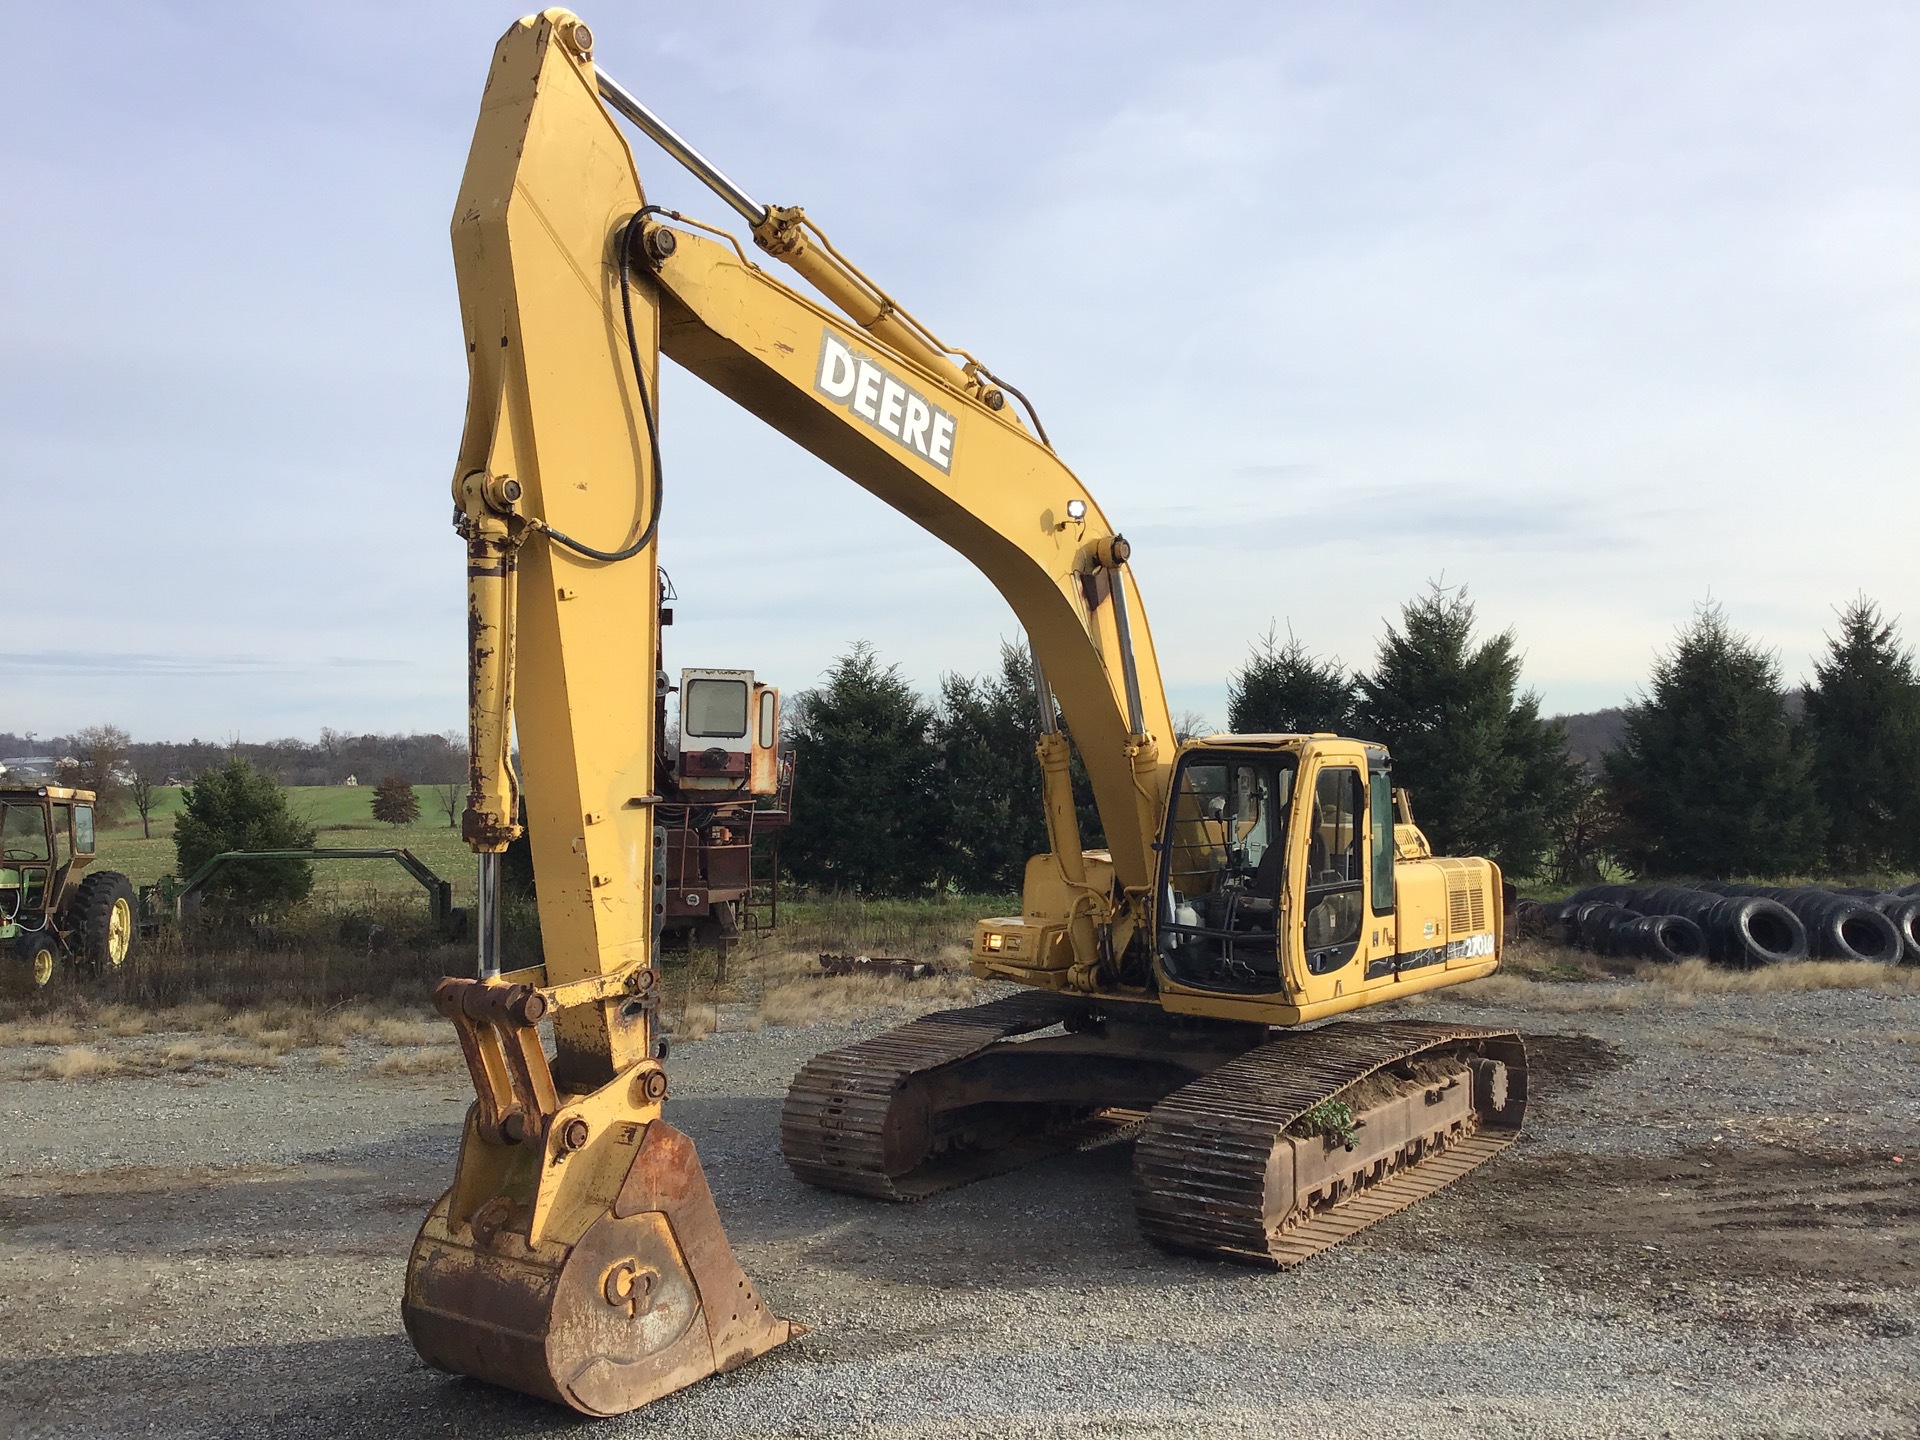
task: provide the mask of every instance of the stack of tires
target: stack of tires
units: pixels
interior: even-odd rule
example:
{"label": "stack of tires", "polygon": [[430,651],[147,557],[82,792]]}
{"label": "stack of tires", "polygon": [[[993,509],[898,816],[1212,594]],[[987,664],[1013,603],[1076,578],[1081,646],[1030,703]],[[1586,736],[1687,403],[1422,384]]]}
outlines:
{"label": "stack of tires", "polygon": [[1813,958],[1891,964],[1920,962],[1920,947],[1915,928],[1920,919],[1920,895],[1806,887],[1788,888],[1706,883],[1699,888],[1730,896],[1766,898],[1787,907],[1801,920],[1808,933],[1810,952]]}
{"label": "stack of tires", "polygon": [[1664,962],[1702,957],[1724,966],[1743,968],[1811,958],[1890,964],[1920,964],[1920,885],[1903,892],[1846,892],[1810,887],[1787,888],[1704,883],[1693,886],[1600,885],[1588,888],[1557,904],[1524,903],[1515,910],[1518,925],[1593,953],[1644,958]]}
{"label": "stack of tires", "polygon": [[[1518,928],[1597,954],[1646,959],[1668,964],[1712,955],[1709,936],[1696,919],[1685,914],[1642,911],[1613,895],[1584,891],[1562,903],[1521,902],[1514,913]],[[1624,891],[1631,887],[1594,887],[1598,890]]]}

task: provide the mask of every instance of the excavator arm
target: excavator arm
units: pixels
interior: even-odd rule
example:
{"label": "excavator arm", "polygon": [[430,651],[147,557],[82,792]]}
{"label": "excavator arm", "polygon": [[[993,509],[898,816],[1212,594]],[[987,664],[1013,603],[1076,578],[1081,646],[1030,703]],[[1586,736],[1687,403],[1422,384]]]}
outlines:
{"label": "excavator arm", "polygon": [[[1069,938],[1086,988],[1115,917],[1144,907],[1173,739],[1151,640],[1122,539],[1069,469],[1008,408],[1004,387],[973,358],[948,350],[836,251],[799,210],[756,206],[593,65],[591,33],[574,15],[554,9],[516,23],[496,49],[451,230],[470,373],[468,412],[453,481],[456,525],[467,546],[471,772],[463,834],[481,858],[479,976],[442,982],[435,1001],[457,1028],[476,1092],[453,1185],[428,1217],[410,1257],[403,1318],[429,1361],[601,1415],[621,1412],[781,1344],[799,1329],[767,1312],[731,1254],[691,1144],[661,1118],[668,1086],[656,1034],[660,843],[653,825],[659,595],[655,550],[663,484],[657,395],[662,352],[969,558],[1005,597],[1026,629],[1038,665],[1052,858],[1073,901]],[[608,100],[689,164],[746,218],[762,251],[787,263],[836,308],[784,286],[720,232],[651,208]],[[543,964],[503,974],[499,856],[520,832],[524,802],[538,887]],[[1112,883],[1091,883],[1077,832],[1054,696],[1085,762],[1111,850]]]}

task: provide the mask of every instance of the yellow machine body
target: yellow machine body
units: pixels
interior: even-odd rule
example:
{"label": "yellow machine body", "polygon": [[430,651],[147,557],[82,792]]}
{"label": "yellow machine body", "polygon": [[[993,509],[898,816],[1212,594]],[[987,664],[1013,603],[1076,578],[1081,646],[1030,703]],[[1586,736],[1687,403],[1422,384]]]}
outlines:
{"label": "yellow machine body", "polygon": [[[1418,828],[1399,818],[1381,748],[1331,736],[1218,736],[1186,742],[1175,763],[1269,755],[1287,758],[1296,777],[1272,839],[1282,848],[1273,875],[1272,907],[1246,934],[1270,939],[1275,966],[1266,986],[1251,981],[1225,989],[1196,984],[1163,954],[1155,955],[1151,987],[1097,983],[1090,992],[1113,1000],[1143,999],[1146,989],[1166,1012],[1287,1026],[1321,1020],[1374,1003],[1481,977],[1497,968],[1503,933],[1502,883],[1498,867],[1484,858],[1432,858]],[[1068,931],[1078,891],[1064,883],[1055,856],[1036,856],[1027,867],[1021,915],[981,919],[972,940],[972,969],[977,976],[1060,990],[1078,989]],[[1219,888],[1220,878],[1191,865],[1194,852],[1226,848],[1234,820],[1193,815],[1189,796],[1187,812],[1170,815],[1159,840],[1169,870],[1193,869],[1196,883],[1179,894],[1180,901],[1201,901]],[[1357,856],[1357,871],[1328,886],[1315,886],[1315,846],[1325,853]],[[1107,851],[1086,851],[1083,861],[1090,889],[1107,888],[1113,869]],[[1339,906],[1340,951],[1337,964],[1327,964],[1323,917]],[[1170,883],[1157,888],[1151,920],[1164,935],[1175,895]],[[1360,802],[1345,808],[1323,799],[1343,776]],[[1236,822],[1244,828],[1264,821],[1251,815]]]}
{"label": "yellow machine body", "polygon": [[[1143,1014],[1217,1018],[1196,1070],[1266,1032],[1488,973],[1499,961],[1500,876],[1486,860],[1429,859],[1408,815],[1394,813],[1385,751],[1333,736],[1219,736],[1176,747],[1149,626],[1122,535],[1001,383],[974,358],[946,346],[835,250],[800,210],[730,200],[762,251],[792,268],[818,298],[785,285],[721,230],[647,206],[632,154],[609,104],[632,120],[643,108],[595,71],[590,32],[569,11],[549,10],[514,24],[495,53],[451,229],[471,386],[452,490],[467,555],[471,785],[462,833],[481,857],[481,973],[444,982],[435,999],[458,1030],[475,1090],[454,1182],[425,1222],[409,1263],[403,1316],[429,1361],[599,1415],[618,1413],[772,1349],[801,1332],[762,1304],[731,1254],[691,1144],[661,1118],[668,1086],[655,1029],[663,847],[654,823],[660,583],[655,554],[661,491],[657,369],[662,353],[968,558],[1016,611],[1036,660],[1048,852],[1029,862],[1021,915],[982,922],[973,944],[976,973]],[[496,859],[521,832],[522,778],[545,958],[542,967],[499,974]],[[1068,777],[1079,754],[1106,832],[1105,850],[1082,847]],[[1378,1174],[1451,1141],[1439,1130],[1383,1156]],[[688,151],[646,113],[653,139]]]}

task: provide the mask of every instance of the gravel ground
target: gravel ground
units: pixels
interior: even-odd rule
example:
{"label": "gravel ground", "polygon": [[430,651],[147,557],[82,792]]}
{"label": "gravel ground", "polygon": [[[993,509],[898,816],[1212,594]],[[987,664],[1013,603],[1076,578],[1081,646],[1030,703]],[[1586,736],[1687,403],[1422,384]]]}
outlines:
{"label": "gravel ground", "polygon": [[0,1433],[9,1436],[513,1436],[583,1431],[610,1436],[1273,1436],[1385,1431],[1398,1435],[1920,1435],[1920,998],[1857,992],[1704,997],[1675,1010],[1626,984],[1531,987],[1524,1008],[1433,1002],[1416,1014],[1516,1027],[1536,1038],[1529,1135],[1500,1161],[1293,1273],[1271,1274],[1160,1254],[1138,1239],[1128,1207],[1128,1147],[1113,1146],[899,1208],[811,1190],[792,1179],[777,1154],[778,1097],[803,1059],[882,1026],[728,1031],[674,1051],[672,1119],[696,1139],[738,1254],[774,1308],[814,1327],[804,1340],[624,1419],[589,1426],[542,1404],[425,1369],[400,1333],[397,1299],[412,1231],[450,1171],[466,1097],[463,1074],[381,1078],[358,1047],[341,1070],[293,1054],[278,1070],[61,1082],[0,1079]]}

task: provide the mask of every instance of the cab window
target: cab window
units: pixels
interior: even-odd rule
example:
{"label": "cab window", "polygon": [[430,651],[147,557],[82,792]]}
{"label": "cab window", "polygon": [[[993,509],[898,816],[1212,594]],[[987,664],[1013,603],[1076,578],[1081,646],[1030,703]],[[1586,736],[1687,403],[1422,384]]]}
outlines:
{"label": "cab window", "polygon": [[11,861],[49,861],[51,857],[44,811],[40,805],[14,805],[0,806],[0,858]]}
{"label": "cab window", "polygon": [[1358,768],[1332,767],[1321,770],[1316,780],[1307,822],[1310,826],[1305,881],[1304,944],[1309,972],[1325,975],[1353,959],[1363,922],[1366,867],[1361,841],[1366,794]]}
{"label": "cab window", "polygon": [[94,810],[92,806],[80,805],[73,809],[73,827],[74,845],[76,852],[84,854],[92,854],[95,849],[94,822]]}
{"label": "cab window", "polygon": [[1393,913],[1396,905],[1394,874],[1394,813],[1391,775],[1382,771],[1369,774],[1372,874],[1372,909],[1375,916],[1386,916]]}
{"label": "cab window", "polygon": [[682,697],[683,735],[690,738],[742,738],[747,734],[749,709],[748,686],[743,680],[695,679],[688,682]]}

